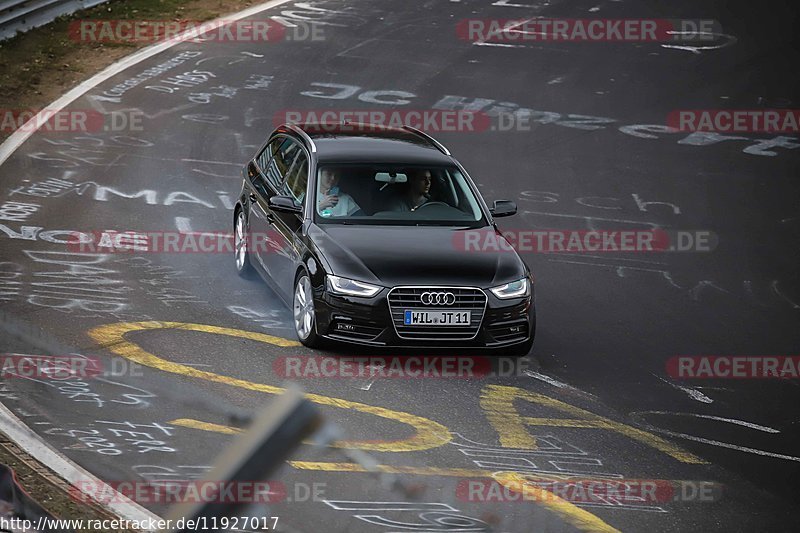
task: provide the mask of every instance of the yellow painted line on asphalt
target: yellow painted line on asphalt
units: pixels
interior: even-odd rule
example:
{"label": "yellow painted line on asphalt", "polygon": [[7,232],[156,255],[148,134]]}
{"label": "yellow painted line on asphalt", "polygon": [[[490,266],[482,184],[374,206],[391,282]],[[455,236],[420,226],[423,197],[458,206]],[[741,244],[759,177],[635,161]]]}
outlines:
{"label": "yellow painted line on asphalt", "polygon": [[[247,339],[281,347],[298,346],[298,342],[269,335],[241,330],[201,324],[173,322],[159,322],[149,321],[109,324],[94,328],[87,333],[104,348],[141,365],[176,374],[268,394],[280,394],[284,392],[284,388],[213,373],[166,360],[146,351],[140,346],[126,339],[125,335],[137,332],[163,330],[167,329],[200,332]],[[414,434],[404,439],[388,440],[339,441],[332,446],[382,452],[407,452],[425,450],[441,446],[453,440],[450,431],[443,425],[426,418],[408,413],[341,399],[315,394],[305,394],[307,399],[317,404],[365,413],[408,425],[414,430]]]}
{"label": "yellow painted line on asphalt", "polygon": [[230,435],[234,435],[242,433],[243,429],[213,423],[205,422],[193,419],[182,418],[169,421],[169,424],[193,429]]}
{"label": "yellow painted line on asphalt", "polygon": [[480,405],[492,427],[497,431],[501,446],[509,448],[524,449],[537,449],[536,438],[528,431],[524,420],[514,406],[514,400],[518,395],[505,389],[500,390],[490,386],[483,389],[480,398]]}
{"label": "yellow painted line on asphalt", "polygon": [[533,501],[540,504],[561,519],[581,531],[597,533],[620,533],[618,530],[591,513],[557,496],[552,492],[532,484],[533,477],[540,481],[553,481],[549,476],[527,476],[514,472],[502,472],[474,469],[423,467],[376,465],[371,469],[355,463],[344,463],[289,461],[290,465],[298,469],[333,472],[368,473],[377,471],[383,473],[469,478],[483,477],[492,479],[509,490],[522,494],[525,501]]}
{"label": "yellow painted line on asphalt", "polygon": [[619,533],[619,531],[591,513],[559,497],[547,490],[526,482],[525,475],[515,472],[500,472],[493,476],[497,482],[510,490],[522,493],[524,499],[534,500],[540,503],[563,520],[581,531],[601,533]]}
{"label": "yellow painted line on asphalt", "polygon": [[[502,446],[512,448],[536,448],[536,440],[528,431],[528,426],[550,426],[601,429],[613,431],[660,451],[684,463],[693,464],[708,464],[706,461],[653,434],[601,416],[547,396],[514,387],[495,385],[489,385],[483,389],[480,402],[490,422],[497,432]],[[538,418],[521,416],[514,406],[515,399],[542,405],[578,417],[574,419]]]}
{"label": "yellow painted line on asphalt", "polygon": [[357,463],[329,462],[287,461],[291,466],[298,469],[333,472],[367,473],[376,471],[384,473],[452,477],[466,478],[475,477],[492,477],[493,472],[488,470],[459,468],[420,467],[406,466],[376,465],[372,468],[368,468]]}
{"label": "yellow painted line on asphalt", "polygon": [[[357,463],[341,462],[288,461],[288,464],[297,469],[334,472],[369,473],[378,471],[383,473],[449,477],[478,478],[487,478],[496,479],[499,473],[508,473],[508,471],[462,468],[423,467],[411,466],[377,464],[371,467],[367,467]],[[537,473],[520,474],[524,479],[524,483],[517,483],[515,491],[520,493],[526,483],[545,483],[560,482],[564,484],[593,482],[613,485],[638,484],[643,484],[647,483],[660,486],[666,484],[677,485],[682,483],[698,485],[702,483],[713,483],[709,481],[685,480],[616,478],[585,476],[578,476],[562,474]]]}
{"label": "yellow painted line on asphalt", "polygon": [[[528,426],[547,425],[611,430],[648,445],[686,463],[704,464],[703,460],[649,433],[611,420],[546,396],[512,387],[489,385],[482,390],[481,405],[504,447],[536,449],[536,440],[527,430]],[[200,324],[172,322],[132,322],[99,326],[89,331],[89,335],[104,348],[141,365],[172,373],[268,394],[281,394],[285,389],[201,370],[160,358],[125,338],[128,333],[168,329],[201,332],[247,339],[283,347],[298,346],[297,342],[260,333]],[[511,490],[522,491],[525,497],[537,500],[541,505],[581,531],[610,533],[618,531],[593,514],[530,483],[531,478],[516,472],[493,472],[477,469],[470,469],[377,465],[376,469],[387,473],[460,477],[490,477]],[[452,434],[444,425],[412,414],[315,394],[306,394],[309,400],[318,404],[352,410],[381,417],[411,426],[416,432],[408,438],[392,441],[340,441],[333,446],[385,452],[420,451],[442,446],[452,440]],[[514,400],[524,400],[565,412],[579,418],[569,419],[522,417],[514,406]],[[359,464],[290,461],[295,468],[335,472],[372,472]],[[172,421],[176,425],[225,434],[236,434],[241,430],[227,426],[185,418]]]}

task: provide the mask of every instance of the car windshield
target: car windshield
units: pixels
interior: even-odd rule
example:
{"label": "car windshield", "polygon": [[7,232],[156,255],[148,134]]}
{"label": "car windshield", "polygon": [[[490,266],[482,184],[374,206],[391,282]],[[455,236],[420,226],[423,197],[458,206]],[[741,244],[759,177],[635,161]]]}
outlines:
{"label": "car windshield", "polygon": [[485,225],[485,219],[478,200],[469,185],[465,176],[455,166],[443,167],[396,165],[323,165],[318,168],[315,209],[315,218],[318,223],[402,225],[448,225],[478,227]]}

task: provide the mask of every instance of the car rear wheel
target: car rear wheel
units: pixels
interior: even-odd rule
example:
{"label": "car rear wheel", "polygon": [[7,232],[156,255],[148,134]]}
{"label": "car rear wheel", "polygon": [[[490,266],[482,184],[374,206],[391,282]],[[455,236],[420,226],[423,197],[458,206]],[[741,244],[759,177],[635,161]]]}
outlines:
{"label": "car rear wheel", "polygon": [[320,340],[316,332],[316,319],[312,286],[309,277],[304,271],[298,277],[295,283],[293,302],[293,314],[295,329],[298,338],[303,345],[310,347],[316,347],[320,345]]}
{"label": "car rear wheel", "polygon": [[236,217],[234,232],[234,243],[235,263],[238,274],[244,278],[251,278],[254,271],[250,262],[249,253],[247,245],[247,236],[246,221],[243,210],[240,209]]}

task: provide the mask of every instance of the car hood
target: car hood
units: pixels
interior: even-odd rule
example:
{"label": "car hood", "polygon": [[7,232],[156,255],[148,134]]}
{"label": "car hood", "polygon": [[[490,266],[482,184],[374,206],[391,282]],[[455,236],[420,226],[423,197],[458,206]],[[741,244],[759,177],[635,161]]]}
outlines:
{"label": "car hood", "polygon": [[[527,272],[527,267],[495,228],[488,228],[465,230],[448,227],[390,226],[364,226],[327,224],[310,226],[309,237],[335,275],[369,282],[388,287],[400,285],[454,285],[487,288],[523,277]],[[480,236],[480,242],[486,244],[479,247],[465,246],[465,242],[477,242],[476,233]]]}

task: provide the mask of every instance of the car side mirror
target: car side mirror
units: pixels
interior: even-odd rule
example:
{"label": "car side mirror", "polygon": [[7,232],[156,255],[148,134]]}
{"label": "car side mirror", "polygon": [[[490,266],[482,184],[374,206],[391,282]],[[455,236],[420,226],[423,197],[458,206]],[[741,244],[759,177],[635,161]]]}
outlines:
{"label": "car side mirror", "polygon": [[490,212],[494,218],[504,217],[513,215],[517,213],[517,207],[514,201],[507,200],[495,200],[491,209],[490,207]]}
{"label": "car side mirror", "polygon": [[285,195],[277,195],[271,197],[269,200],[269,208],[274,211],[286,213],[302,214],[303,210],[303,207],[297,205],[292,197]]}

